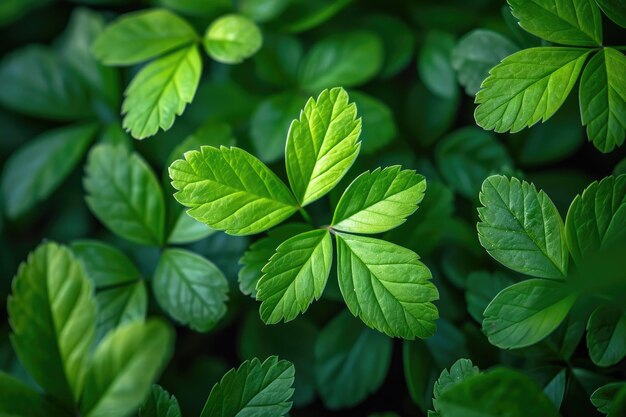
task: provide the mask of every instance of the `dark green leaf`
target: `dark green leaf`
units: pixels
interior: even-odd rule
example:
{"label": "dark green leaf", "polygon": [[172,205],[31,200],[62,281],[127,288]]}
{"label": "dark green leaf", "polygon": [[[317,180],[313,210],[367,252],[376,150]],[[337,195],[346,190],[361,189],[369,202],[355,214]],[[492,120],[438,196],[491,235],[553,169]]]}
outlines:
{"label": "dark green leaf", "polygon": [[598,307],[592,314],[589,319],[587,326],[587,344],[589,351],[589,355],[594,363],[599,366],[606,367],[616,364],[622,360],[626,355],[626,314],[622,308],[607,305]]}

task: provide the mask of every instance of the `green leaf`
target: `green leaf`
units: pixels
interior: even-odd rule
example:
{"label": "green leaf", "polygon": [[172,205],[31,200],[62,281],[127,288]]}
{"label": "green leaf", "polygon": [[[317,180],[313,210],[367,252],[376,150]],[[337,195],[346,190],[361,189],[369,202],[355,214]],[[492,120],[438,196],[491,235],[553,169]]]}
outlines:
{"label": "green leaf", "polygon": [[559,413],[537,385],[531,379],[520,372],[504,368],[500,368],[492,371],[471,377],[451,387],[439,397],[437,403],[441,417],[503,417],[525,417],[530,416],[559,417]]}
{"label": "green leaf", "polygon": [[567,213],[565,230],[569,249],[575,262],[580,265],[589,257],[599,252],[613,243],[626,239],[626,175],[606,177],[599,182],[595,181],[586,188],[582,194],[575,197]]}
{"label": "green leaf", "polygon": [[460,39],[452,51],[451,64],[456,72],[459,83],[464,87],[467,95],[475,95],[480,89],[482,83],[487,77],[491,68],[498,64],[506,57],[520,50],[512,41],[497,32],[485,29],[475,29],[464,36]]}
{"label": "green leaf", "polygon": [[487,130],[494,130],[500,133],[510,131],[514,133],[550,118],[561,106],[576,82],[590,50],[579,48],[549,47],[540,47],[522,50],[508,57],[490,70],[490,75],[483,83],[475,101],[478,105],[474,114],[477,124]]}
{"label": "green leaf", "polygon": [[81,414],[87,417],[129,416],[137,409],[149,392],[152,385],[170,358],[173,342],[173,330],[163,322],[158,320],[152,320],[147,322],[135,321],[120,327],[112,332],[99,344],[94,353],[85,380],[85,386],[80,406]]}
{"label": "green leaf", "polygon": [[135,76],[125,92],[126,97],[121,108],[124,115],[123,126],[135,139],[144,139],[157,133],[158,129],[168,130],[173,125],[175,117],[181,115],[185,109],[186,105],[192,101],[198,86],[202,70],[202,63],[197,46],[192,45],[157,59],[147,65]]}
{"label": "green leaf", "polygon": [[182,415],[177,399],[172,395],[157,384],[153,385],[150,393],[139,410],[139,417],[181,417]]}
{"label": "green leaf", "polygon": [[133,263],[128,259],[124,253],[115,247],[95,240],[78,240],[71,243],[71,249],[74,254],[82,264],[88,277],[93,281],[96,288],[100,288],[131,283],[141,279],[141,275]]}
{"label": "green leaf", "polygon": [[264,35],[263,46],[254,57],[255,68],[255,72],[260,79],[268,83],[284,88],[297,86],[297,73],[298,67],[303,55],[303,47],[301,42],[298,38],[284,34],[269,33]]}
{"label": "green leaf", "polygon": [[280,16],[283,23],[282,28],[289,32],[302,32],[313,28],[320,25],[330,19],[350,4],[353,0],[319,0],[315,2],[311,2],[306,0],[289,0],[290,4],[286,11]]}
{"label": "green leaf", "polygon": [[16,151],[6,162],[2,175],[2,187],[5,211],[9,218],[17,218],[49,197],[71,172],[81,159],[96,134],[97,126],[89,124],[64,127],[49,131],[30,141]]}
{"label": "green leaf", "polygon": [[508,0],[513,16],[518,19],[521,27],[527,31],[548,41],[561,44],[579,46],[596,46],[602,44],[602,27],[601,14],[594,0]]}
{"label": "green leaf", "polygon": [[367,16],[363,19],[363,23],[366,29],[370,30],[378,35],[383,43],[384,57],[384,62],[381,71],[381,77],[387,79],[396,75],[408,65],[413,55],[415,48],[415,35],[412,29],[402,20],[393,16],[384,14],[376,14]]}
{"label": "green leaf", "polygon": [[587,344],[589,351],[589,356],[595,364],[602,367],[606,367],[614,365],[621,361],[626,355],[626,314],[622,308],[609,305],[605,305],[597,308],[591,315],[587,324]]}
{"label": "green leaf", "polygon": [[[468,359],[460,359],[450,366],[450,370],[444,369],[437,380],[434,384],[433,393],[433,405],[436,411],[438,407],[437,399],[453,387],[461,383],[468,378],[481,374],[479,368],[473,365],[472,361]],[[438,413],[429,412],[429,417],[433,414],[438,416]]]}
{"label": "green leaf", "polygon": [[524,347],[532,345],[540,341],[552,333],[565,318],[577,299],[577,295],[567,283],[560,281],[540,279],[530,279],[513,285],[501,291],[489,304],[484,312],[483,330],[492,344],[503,349],[511,349]]}
{"label": "green leaf", "polygon": [[299,70],[299,84],[308,91],[315,93],[325,88],[341,86],[346,88],[363,84],[373,78],[382,68],[384,54],[382,42],[375,34],[367,31],[353,31],[351,32],[337,34],[324,38],[313,46],[301,62]]}
{"label": "green leaf", "polygon": [[263,41],[262,34],[256,24],[245,16],[233,14],[229,14],[216,20],[208,27],[203,41],[207,54],[217,61],[226,64],[235,64],[239,63],[255,54],[261,47]]}
{"label": "green leaf", "polygon": [[0,416],[7,417],[55,417],[68,416],[67,412],[61,410],[39,393],[19,380],[1,371],[0,372]]}
{"label": "green leaf", "polygon": [[414,341],[403,341],[403,361],[404,375],[408,391],[414,403],[417,404],[422,412],[426,413],[432,396],[432,387],[437,378],[436,366],[427,346],[423,341],[418,340]]}
{"label": "green leaf", "polygon": [[237,369],[232,369],[224,376],[220,382],[213,387],[200,417],[231,417],[248,415],[271,416],[281,417],[287,414],[291,408],[292,404],[290,400],[293,394],[292,385],[294,381],[295,369],[289,361],[280,360],[275,356],[267,358],[262,364],[257,358],[245,362]]}
{"label": "green leaf", "polygon": [[298,120],[293,121],[289,130],[286,147],[286,165],[289,182],[298,202],[304,206],[318,199],[335,187],[352,165],[358,155],[360,147],[359,137],[361,130],[361,120],[356,118],[357,109],[354,103],[349,103],[349,97],[343,88],[335,88],[322,92],[317,99],[309,98]]}
{"label": "green leaf", "polygon": [[513,163],[505,147],[490,134],[476,127],[471,126],[454,131],[440,140],[435,153],[438,168],[442,176],[452,188],[467,198],[475,200],[481,185],[485,178],[494,173],[498,173],[512,168]]}
{"label": "green leaf", "polygon": [[432,93],[441,97],[451,98],[458,94],[455,73],[451,63],[451,59],[452,51],[455,46],[455,40],[452,34],[439,31],[432,31],[427,33],[418,56],[418,69],[421,79],[425,85]]}
{"label": "green leaf", "polygon": [[148,302],[148,298],[145,285],[143,281],[137,281],[132,283],[108,289],[101,291],[96,294],[96,299],[98,306],[98,314],[96,332],[96,339],[100,342],[109,332],[122,325],[137,320],[143,321],[146,317]]}
{"label": "green leaf", "polygon": [[365,324],[392,337],[401,337],[405,339],[424,338],[432,336],[436,328],[435,321],[438,317],[438,310],[432,302],[438,299],[437,288],[430,282],[431,274],[428,268],[419,260],[419,256],[410,250],[382,240],[340,233],[336,233],[338,258],[338,275],[341,292],[352,314],[361,318]]}
{"label": "green leaf", "polygon": [[97,59],[107,65],[130,65],[139,63],[158,56],[196,41],[197,35],[194,29],[183,19],[165,9],[151,9],[125,14],[104,30],[96,39],[92,48],[93,52]]}
{"label": "green leaf", "polygon": [[626,386],[626,382],[616,382],[604,385],[595,390],[591,396],[591,401],[596,408],[598,408],[598,411],[605,414],[609,413],[613,404],[613,402],[617,395],[624,386]]}
{"label": "green leaf", "polygon": [[188,214],[195,219],[204,223],[215,230],[223,230],[232,235],[245,235],[259,233],[280,223],[289,217],[297,210],[296,203],[290,191],[278,177],[260,161],[245,151],[235,147],[230,148],[203,146],[200,151],[186,152],[184,160],[177,160],[168,168],[173,187],[178,190],[174,195],[177,201],[189,208]]}
{"label": "green leaf", "polygon": [[567,273],[569,256],[566,244],[564,225],[558,211],[548,196],[542,191],[538,192],[534,185],[514,178],[508,179],[503,176],[490,176],[483,183],[479,198],[482,205],[478,210],[480,220],[477,226],[480,243],[494,259],[513,270],[537,277],[562,279]]}
{"label": "green leaf", "polygon": [[616,395],[612,405],[609,413],[607,417],[620,417],[626,414],[626,388],[622,386],[622,389]]}
{"label": "green leaf", "polygon": [[292,0],[240,0],[237,5],[242,14],[257,22],[265,22],[273,20],[280,15]]}
{"label": "green leaf", "polygon": [[613,48],[604,48],[593,56],[583,71],[580,87],[580,102],[582,123],[587,126],[587,133],[588,137],[600,151],[606,153],[623,144],[626,133],[626,81],[623,75],[626,71],[626,56]]}
{"label": "green leaf", "polygon": [[465,297],[468,311],[471,317],[481,324],[483,320],[483,313],[488,305],[501,291],[515,283],[513,279],[506,275],[500,272],[489,273],[484,271],[478,271],[470,274],[467,278],[465,289]]}
{"label": "green leaf", "polygon": [[392,350],[392,341],[383,335],[364,327],[347,313],[343,312],[330,321],[319,335],[315,345],[315,372],[318,390],[325,405],[331,409],[349,408],[359,403],[381,386],[387,375],[390,366]]}
{"label": "green leaf", "polygon": [[260,312],[261,319],[267,324],[275,324],[282,320],[286,322],[292,320],[307,310],[313,299],[318,300],[321,296],[326,284],[332,262],[332,242],[329,231],[325,229],[318,229],[293,236],[279,245],[275,253],[269,260],[262,270],[264,274],[258,282],[256,298],[261,301]]}
{"label": "green leaf", "polygon": [[164,238],[164,203],[161,189],[157,180],[147,163],[136,153],[130,153],[125,148],[108,145],[99,145],[91,149],[86,168],[86,173],[83,183],[87,193],[86,200],[89,207],[96,217],[108,228],[114,233],[127,240],[144,245],[161,245]]}
{"label": "green leaf", "polygon": [[92,287],[81,266],[69,250],[54,243],[44,243],[29,255],[27,262],[21,264],[12,286],[13,291],[8,300],[8,314],[12,330],[11,343],[21,363],[37,383],[50,395],[60,400],[67,406],[73,406],[79,398],[84,385],[87,356],[95,335],[96,306],[93,296]]}
{"label": "green leaf", "polygon": [[226,312],[228,285],[223,273],[212,263],[206,259],[192,252],[181,249],[166,249],[161,256],[153,280],[153,291],[160,306],[172,317],[179,322],[188,326],[197,331],[205,332],[213,328]]}
{"label": "green leaf", "polygon": [[352,91],[350,95],[358,110],[362,118],[361,151],[365,154],[372,154],[388,145],[397,136],[397,129],[393,114],[390,108],[383,102],[362,92]]}
{"label": "green leaf", "polygon": [[414,213],[424,196],[426,188],[426,179],[421,175],[417,174],[412,170],[401,170],[401,166],[393,166],[382,169],[378,168],[371,172],[367,171],[356,178],[345,191],[336,207],[331,225],[333,229],[346,232],[375,234],[384,232],[394,228],[404,223],[407,217]]}
{"label": "green leaf", "polygon": [[596,0],[596,2],[602,10],[613,22],[617,24],[623,28],[626,28],[626,5],[618,0]]}
{"label": "green leaf", "polygon": [[13,53],[4,58],[0,68],[0,104],[10,109],[30,115],[57,120],[78,120],[90,117],[94,114],[87,94],[83,84],[77,81],[75,76],[59,56],[52,49],[38,45],[30,45]]}

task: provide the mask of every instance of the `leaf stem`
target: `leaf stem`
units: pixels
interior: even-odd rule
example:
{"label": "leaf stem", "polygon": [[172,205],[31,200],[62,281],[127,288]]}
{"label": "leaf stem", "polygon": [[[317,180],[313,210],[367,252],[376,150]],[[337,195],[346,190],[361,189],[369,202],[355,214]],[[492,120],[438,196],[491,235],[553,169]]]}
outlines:
{"label": "leaf stem", "polygon": [[310,224],[313,225],[312,219],[311,218],[307,211],[303,208],[301,207],[300,206],[299,211],[305,221]]}

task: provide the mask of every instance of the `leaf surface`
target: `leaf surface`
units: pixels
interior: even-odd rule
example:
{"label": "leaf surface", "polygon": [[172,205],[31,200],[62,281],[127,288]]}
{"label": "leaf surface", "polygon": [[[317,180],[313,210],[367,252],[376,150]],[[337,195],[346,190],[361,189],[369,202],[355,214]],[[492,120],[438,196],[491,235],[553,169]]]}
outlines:
{"label": "leaf surface", "polygon": [[606,367],[614,365],[621,361],[626,355],[626,314],[622,308],[608,305],[598,307],[591,315],[587,324],[587,344],[589,351],[589,356],[595,364],[602,367]]}
{"label": "leaf surface", "polygon": [[230,64],[235,64],[239,63],[253,55],[261,48],[262,42],[262,34],[256,24],[245,16],[233,14],[230,14],[216,19],[208,28],[203,41],[206,50],[209,56],[219,62]]}

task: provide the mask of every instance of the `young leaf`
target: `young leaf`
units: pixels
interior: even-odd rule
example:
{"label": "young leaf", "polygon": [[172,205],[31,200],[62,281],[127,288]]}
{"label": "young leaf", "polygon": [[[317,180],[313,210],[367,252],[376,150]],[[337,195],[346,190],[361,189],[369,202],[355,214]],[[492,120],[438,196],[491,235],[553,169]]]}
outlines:
{"label": "young leaf", "polygon": [[318,300],[321,296],[326,284],[332,262],[332,242],[329,231],[324,229],[318,229],[293,236],[279,245],[275,253],[263,268],[263,275],[258,282],[256,298],[261,301],[260,312],[261,319],[267,324],[275,324],[282,320],[286,322],[295,319],[299,313],[304,313],[314,299]]}
{"label": "young leaf", "polygon": [[53,243],[44,243],[30,254],[27,261],[21,265],[13,282],[13,291],[8,300],[8,314],[12,330],[11,343],[21,363],[38,384],[49,394],[71,407],[78,400],[83,388],[87,356],[95,335],[96,306],[90,281],[86,277],[82,267],[69,250]]}
{"label": "young leaf", "polygon": [[235,64],[239,63],[255,54],[261,48],[262,42],[262,33],[253,21],[243,16],[234,14],[229,14],[216,20],[208,27],[203,41],[207,54],[220,63]]}
{"label": "young leaf", "polygon": [[577,46],[597,46],[602,44],[602,24],[600,12],[594,0],[508,0],[513,16],[517,18],[521,27],[527,31],[548,41],[561,44]]}
{"label": "young leaf", "polygon": [[237,369],[230,370],[212,389],[200,417],[231,417],[247,415],[257,415],[281,417],[286,415],[291,408],[292,404],[290,400],[293,394],[292,385],[294,381],[295,369],[289,361],[279,360],[275,355],[267,359],[262,363],[256,358],[245,362]]}
{"label": "young leaf", "polygon": [[357,112],[356,106],[349,102],[348,94],[341,87],[322,91],[316,100],[310,97],[298,120],[293,121],[289,130],[286,147],[286,165],[289,182],[298,202],[304,206],[318,199],[335,187],[352,165],[358,155],[360,147],[359,137],[361,130],[361,120],[356,118]]}
{"label": "young leaf", "polygon": [[137,153],[130,153],[125,148],[108,145],[98,145],[91,150],[86,168],[86,173],[83,183],[87,193],[86,200],[89,207],[96,217],[114,233],[125,239],[144,245],[161,245],[164,238],[164,202],[160,186],[151,169]]}
{"label": "young leaf", "polygon": [[483,207],[478,208],[480,221],[477,225],[479,239],[481,244],[493,258],[509,268],[519,272],[542,278],[561,278],[567,275],[568,255],[563,222],[556,208],[548,196],[542,191],[538,192],[534,185],[514,178],[508,179],[503,176],[490,176],[483,183],[479,198]]}
{"label": "young leaf", "polygon": [[2,188],[6,213],[9,218],[16,218],[48,197],[70,173],[83,156],[94,137],[97,129],[96,125],[89,124],[64,127],[49,131],[32,140],[15,152],[7,161],[2,174]]}
{"label": "young leaf", "polygon": [[515,133],[540,121],[546,121],[560,108],[575,84],[590,50],[578,48],[550,47],[540,47],[522,50],[508,57],[490,70],[490,75],[483,83],[475,101],[478,105],[475,111],[476,123],[487,130],[494,130],[500,133],[509,131]]}
{"label": "young leaf", "polygon": [[431,274],[428,268],[419,260],[419,256],[410,250],[382,240],[340,233],[336,233],[338,258],[338,276],[341,292],[352,314],[361,318],[365,324],[392,337],[401,337],[407,339],[431,337],[436,328],[435,321],[438,317],[438,310],[432,302],[438,299],[438,292],[435,286],[430,282]]}
{"label": "young leaf", "polygon": [[148,297],[145,285],[143,281],[135,281],[137,282],[115,287],[101,291],[96,294],[96,299],[98,307],[98,314],[96,328],[96,340],[100,341],[111,331],[124,324],[138,320],[143,321],[146,317],[148,302]]}
{"label": "young leaf", "polygon": [[577,264],[581,264],[590,256],[596,254],[611,244],[626,239],[626,175],[610,176],[603,179],[599,182],[594,182],[586,188],[582,194],[575,197],[567,213],[565,230],[569,249],[573,259]]}
{"label": "young leaf", "polygon": [[5,373],[0,370],[0,415],[4,417],[59,417],[69,415],[66,411],[60,409],[35,390],[18,379]]}
{"label": "young leaf", "polygon": [[[471,360],[467,359],[458,359],[450,368],[450,370],[444,369],[435,383],[433,389],[433,407],[438,411],[437,399],[454,386],[473,376],[481,374],[478,367],[474,366]],[[429,417],[434,416],[439,416],[438,412],[433,413],[429,411]]]}
{"label": "young leaf", "polygon": [[182,114],[187,104],[192,101],[197,89],[202,70],[202,63],[197,46],[192,45],[160,58],[143,67],[128,86],[122,108],[124,115],[123,126],[135,139],[144,139],[157,133],[158,129],[168,130],[173,125],[175,117]]}
{"label": "young leaf", "polygon": [[589,138],[600,151],[606,153],[623,144],[626,133],[626,80],[624,76],[626,72],[626,56],[613,48],[603,48],[592,57],[583,72],[580,85],[580,102],[582,123],[587,126],[587,134]]}
{"label": "young leaf", "polygon": [[153,385],[150,393],[138,411],[139,417],[181,417],[182,415],[177,399],[157,384]]}
{"label": "young leaf", "polygon": [[589,351],[589,356],[596,365],[603,367],[611,366],[621,361],[626,355],[626,314],[622,308],[607,305],[598,307],[591,315],[587,324],[587,344]]}
{"label": "young leaf", "polygon": [[618,0],[596,0],[596,2],[602,10],[613,22],[617,24],[623,28],[626,28],[626,5]]}
{"label": "young leaf", "polygon": [[336,207],[331,225],[333,229],[346,232],[375,234],[384,232],[394,228],[404,223],[407,217],[414,213],[424,196],[426,188],[426,181],[424,177],[411,170],[401,170],[401,166],[393,166],[382,169],[378,168],[371,172],[367,171],[355,179],[345,191]]}
{"label": "young leaf", "polygon": [[325,405],[331,409],[349,408],[361,402],[370,394],[379,389],[386,377],[390,366],[392,350],[392,341],[385,336],[365,327],[344,311],[338,315],[323,328],[315,344],[315,373],[318,390]]}
{"label": "young leaf", "polygon": [[166,249],[161,256],[153,280],[153,290],[158,303],[171,317],[197,331],[205,332],[211,329],[226,312],[226,306],[228,287],[226,279],[222,273],[214,264],[202,257],[192,252],[180,249]]}
{"label": "young leaf", "polygon": [[576,301],[577,297],[568,284],[560,281],[539,279],[530,279],[513,285],[503,290],[493,299],[484,312],[483,330],[492,344],[503,349],[511,349],[524,347],[532,345],[540,341],[552,333],[565,318]]}
{"label": "young leaf", "polygon": [[71,243],[71,250],[82,264],[88,277],[93,281],[97,289],[110,286],[117,286],[121,284],[128,284],[141,279],[141,275],[133,263],[128,259],[124,253],[115,247],[95,240],[78,240]]}
{"label": "young leaf", "polygon": [[93,45],[92,50],[97,59],[107,65],[129,65],[136,64],[191,43],[198,37],[193,28],[183,19],[165,9],[152,9],[126,14],[110,25],[98,36]]}
{"label": "young leaf", "polygon": [[232,235],[245,235],[259,233],[280,223],[297,211],[297,204],[289,190],[279,178],[259,160],[242,149],[234,148],[203,146],[200,151],[186,152],[184,160],[177,160],[169,167],[169,174],[174,188],[179,191],[173,194],[177,201],[191,209],[187,212],[195,219],[204,223],[215,230],[223,230]]}
{"label": "young leaf", "polygon": [[624,386],[626,386],[626,382],[617,382],[604,385],[596,389],[591,396],[590,400],[600,413],[608,414],[611,410],[613,402],[617,395]]}

